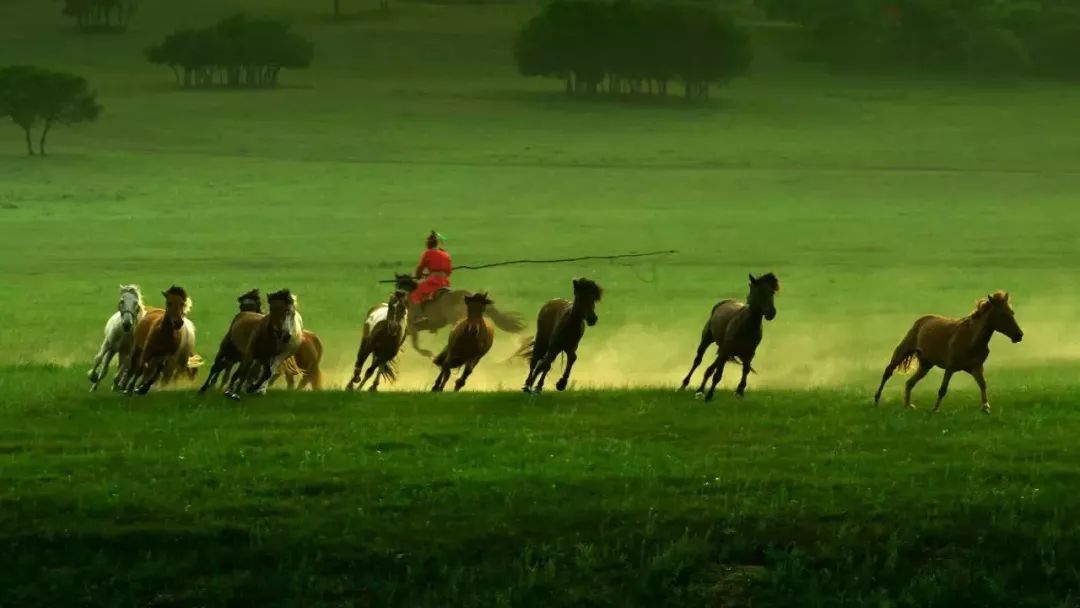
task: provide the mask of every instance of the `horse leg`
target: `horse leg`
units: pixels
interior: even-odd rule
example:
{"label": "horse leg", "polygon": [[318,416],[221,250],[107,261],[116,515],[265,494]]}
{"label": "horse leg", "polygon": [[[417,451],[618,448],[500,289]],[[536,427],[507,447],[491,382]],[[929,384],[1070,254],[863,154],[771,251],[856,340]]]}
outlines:
{"label": "horse leg", "polygon": [[[219,388],[223,389],[228,385],[230,381],[234,366],[234,362],[228,361],[224,366],[221,372],[220,380],[221,380]],[[211,383],[211,388],[213,385]]]}
{"label": "horse leg", "polygon": [[712,401],[717,384],[718,385],[722,378],[723,371],[727,361],[731,357],[726,353],[722,353],[718,356],[710,387],[704,398],[705,401]]}
{"label": "horse leg", "polygon": [[752,358],[744,358],[742,361],[742,372],[740,381],[736,389],[736,395],[740,397],[744,396],[747,383],[748,374],[751,372],[751,364]]}
{"label": "horse leg", "polygon": [[110,364],[116,352],[111,347],[105,353],[100,370],[95,362],[94,376],[91,380],[92,384],[90,390],[95,392],[102,380],[107,376]]}
{"label": "horse leg", "polygon": [[933,410],[934,414],[940,410],[942,401],[947,393],[949,384],[954,371],[945,369],[941,385],[938,392],[938,397]]}
{"label": "horse leg", "polygon": [[975,380],[980,390],[982,404],[981,409],[982,413],[991,414],[991,408],[988,400],[986,383],[983,371],[983,367],[981,365],[970,372]]}
{"label": "horse leg", "polygon": [[374,356],[371,363],[359,384],[356,388],[362,389],[369,379],[371,379],[374,374],[375,378],[375,382],[371,390],[375,390],[375,385],[377,385],[380,374],[375,374],[379,366],[379,360]]}
{"label": "horse leg", "polygon": [[471,374],[478,361],[474,360],[466,364],[460,377],[455,381],[455,392],[459,392],[465,385],[468,378]]}
{"label": "horse leg", "polygon": [[112,351],[108,337],[101,343],[101,345],[93,360],[92,366],[87,375],[88,379],[93,385],[91,390],[96,389],[98,383],[102,379],[104,371],[107,371],[108,363],[105,366],[105,370],[99,370],[100,365],[104,357]]}
{"label": "horse leg", "polygon": [[701,363],[705,352],[713,341],[711,332],[707,326],[703,332],[691,368],[683,380],[681,385],[680,390],[684,390],[688,385],[694,372]]}
{"label": "horse leg", "polygon": [[912,353],[906,350],[901,350],[902,345],[895,350],[892,358],[889,363],[885,368],[878,388],[874,397],[874,404],[879,405],[881,394],[887,382],[891,377],[897,368]]}
{"label": "horse leg", "polygon": [[408,331],[412,346],[419,353],[423,356],[430,358],[434,356],[432,352],[421,347],[418,340],[419,333],[415,326],[410,324]]}
{"label": "horse leg", "polygon": [[378,392],[378,388],[383,374],[382,371],[382,366],[381,362],[377,367],[375,362],[373,361],[372,365],[368,372],[368,377],[370,377],[374,371],[374,380],[368,392]]}
{"label": "horse leg", "polygon": [[534,392],[539,394],[543,391],[544,383],[553,363],[554,359],[558,354],[555,352],[549,352],[540,362],[538,365],[538,376]]}
{"label": "horse leg", "polygon": [[204,383],[199,390],[199,394],[204,394],[208,389],[214,385],[216,381],[228,364],[227,358],[222,356],[220,354],[214,358],[215,360]]}
{"label": "horse leg", "polygon": [[129,359],[129,365],[122,384],[119,389],[126,394],[130,395],[134,391],[135,386],[146,370],[146,366],[147,362],[143,360],[142,352],[142,348],[133,348],[132,352]]}
{"label": "horse leg", "polygon": [[531,393],[534,381],[538,372],[538,366],[540,362],[546,354],[546,346],[538,342],[534,342],[532,353],[530,357],[529,370],[523,389],[524,393]]}
{"label": "horse leg", "polygon": [[717,358],[706,368],[700,385],[695,394],[695,398],[703,398],[705,394],[707,384],[709,380],[714,373],[720,361],[718,352]]}
{"label": "horse leg", "polygon": [[162,358],[157,362],[152,362],[148,364],[148,372],[145,378],[138,388],[137,393],[141,395],[147,394],[153,385],[162,374],[167,364],[167,358]]}
{"label": "horse leg", "polygon": [[353,375],[346,387],[346,390],[351,391],[355,389],[355,384],[361,382],[360,388],[362,388],[361,376],[363,372],[363,366],[370,353],[363,343],[362,343],[358,350]]}
{"label": "horse leg", "polygon": [[577,359],[576,351],[568,350],[566,353],[566,361],[563,374],[556,384],[557,391],[563,391],[566,389],[572,369]]}
{"label": "horse leg", "polygon": [[905,382],[904,403],[904,407],[915,410],[915,406],[911,403],[911,393],[915,385],[920,381],[928,374],[932,367],[931,365],[921,360],[918,361],[919,369]]}
{"label": "horse leg", "polygon": [[436,379],[434,386],[432,388],[432,392],[441,392],[446,382],[449,378],[451,369],[449,367],[443,366],[440,370],[439,374]]}

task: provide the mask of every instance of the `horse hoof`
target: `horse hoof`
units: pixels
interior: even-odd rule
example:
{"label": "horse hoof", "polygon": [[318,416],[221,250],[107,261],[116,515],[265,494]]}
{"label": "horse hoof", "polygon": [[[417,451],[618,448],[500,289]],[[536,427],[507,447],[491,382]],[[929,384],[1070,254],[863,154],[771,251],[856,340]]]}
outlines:
{"label": "horse hoof", "polygon": [[561,392],[565,390],[567,387],[567,382],[562,380],[561,380],[557,382],[556,386],[556,390]]}
{"label": "horse hoof", "polygon": [[711,402],[713,399],[713,395],[714,394],[710,393],[704,396],[704,401],[707,402]]}
{"label": "horse hoof", "polygon": [[705,396],[705,393],[701,391],[697,391],[694,396],[696,400],[703,400]]}
{"label": "horse hoof", "polygon": [[982,413],[989,415],[991,414],[991,409],[989,405],[990,404],[984,404],[981,408]]}
{"label": "horse hoof", "polygon": [[241,399],[240,395],[235,392],[226,392],[225,395],[228,398],[234,401],[240,401]]}
{"label": "horse hoof", "polygon": [[912,403],[907,405],[907,408],[911,410],[916,410],[918,409],[915,404]]}

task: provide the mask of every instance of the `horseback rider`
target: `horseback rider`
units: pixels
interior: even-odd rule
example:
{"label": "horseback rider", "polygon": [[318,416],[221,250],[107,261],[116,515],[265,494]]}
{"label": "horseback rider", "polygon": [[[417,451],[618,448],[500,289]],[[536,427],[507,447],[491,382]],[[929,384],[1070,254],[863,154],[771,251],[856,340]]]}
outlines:
{"label": "horseback rider", "polygon": [[412,304],[420,306],[420,314],[417,322],[425,320],[426,316],[423,312],[425,306],[441,291],[449,288],[450,284],[449,277],[452,271],[452,263],[450,254],[440,246],[445,239],[433,229],[425,240],[426,248],[414,272],[414,276],[419,282],[418,286],[409,296],[409,300]]}

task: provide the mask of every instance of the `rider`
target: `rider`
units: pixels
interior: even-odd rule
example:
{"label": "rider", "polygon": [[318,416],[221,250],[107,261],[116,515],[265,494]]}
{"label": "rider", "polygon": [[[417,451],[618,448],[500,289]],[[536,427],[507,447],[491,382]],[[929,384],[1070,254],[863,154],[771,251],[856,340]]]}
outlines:
{"label": "rider", "polygon": [[440,290],[448,288],[450,284],[449,277],[452,271],[452,264],[450,254],[440,246],[444,239],[438,232],[432,230],[426,239],[426,250],[422,255],[414,273],[415,278],[420,281],[417,288],[409,295],[410,302],[421,306],[421,320],[425,317],[423,313],[423,308]]}

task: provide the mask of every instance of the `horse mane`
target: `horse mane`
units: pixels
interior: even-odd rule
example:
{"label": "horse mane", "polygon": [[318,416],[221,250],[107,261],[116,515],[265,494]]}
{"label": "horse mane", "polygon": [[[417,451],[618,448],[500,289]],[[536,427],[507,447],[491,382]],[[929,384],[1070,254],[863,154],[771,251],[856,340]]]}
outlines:
{"label": "horse mane", "polygon": [[591,292],[597,302],[601,301],[603,296],[603,289],[599,284],[592,280],[587,278],[578,278],[574,283],[575,291],[580,290],[587,290]]}
{"label": "horse mane", "polygon": [[774,273],[770,272],[757,278],[758,282],[766,283],[772,288],[774,292],[780,292],[780,284],[779,280]]}
{"label": "horse mane", "polygon": [[298,298],[287,289],[283,289],[272,293],[267,296],[267,302],[282,301],[292,305],[295,307],[298,303]]}
{"label": "horse mane", "polygon": [[130,293],[136,296],[138,305],[140,308],[144,308],[143,296],[140,287],[136,284],[120,285],[120,294]]}
{"label": "horse mane", "polygon": [[245,300],[259,300],[261,296],[259,288],[254,288],[240,295],[237,299],[238,302],[241,302]]}
{"label": "horse mane", "polygon": [[191,299],[184,288],[174,285],[164,292],[166,296],[169,295],[173,295],[181,297],[184,301],[183,308],[183,314],[187,315],[191,311],[193,304]]}
{"label": "horse mane", "polygon": [[1009,293],[1003,290],[998,290],[987,296],[976,301],[975,307],[970,316],[977,317],[986,312],[995,304],[999,305],[1002,304],[1009,306]]}

